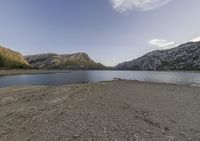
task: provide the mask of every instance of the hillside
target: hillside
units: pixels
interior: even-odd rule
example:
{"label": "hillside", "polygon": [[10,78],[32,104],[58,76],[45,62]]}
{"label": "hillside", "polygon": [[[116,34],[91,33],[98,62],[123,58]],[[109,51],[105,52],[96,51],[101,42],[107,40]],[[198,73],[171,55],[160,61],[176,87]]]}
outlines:
{"label": "hillside", "polygon": [[42,54],[26,56],[25,57],[29,63],[30,63],[33,68],[44,69],[81,69],[85,70],[89,69],[93,70],[94,69],[105,69],[106,67],[99,63],[95,63],[86,53],[65,54],[62,55],[51,53],[47,54]]}
{"label": "hillside", "polygon": [[174,48],[166,50],[158,50],[148,53],[143,56],[138,58],[131,61],[126,62],[119,64],[116,67],[115,65],[115,69],[122,70],[152,70],[156,71],[165,70],[165,71],[170,70],[200,70],[200,42],[190,42],[186,43]]}
{"label": "hillside", "polygon": [[21,69],[30,68],[30,65],[29,64],[24,58],[21,54],[15,51],[13,51],[7,48],[0,46],[0,69]]}

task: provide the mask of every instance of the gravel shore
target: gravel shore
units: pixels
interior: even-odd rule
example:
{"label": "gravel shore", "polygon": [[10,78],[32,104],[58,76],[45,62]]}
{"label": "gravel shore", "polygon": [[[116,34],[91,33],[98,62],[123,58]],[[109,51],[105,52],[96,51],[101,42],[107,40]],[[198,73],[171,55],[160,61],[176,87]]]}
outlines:
{"label": "gravel shore", "polygon": [[168,84],[131,81],[112,81],[106,82],[79,84],[64,86],[44,86],[12,87],[0,89],[0,141],[71,141],[75,140],[79,141],[200,141],[200,87],[183,86]]}

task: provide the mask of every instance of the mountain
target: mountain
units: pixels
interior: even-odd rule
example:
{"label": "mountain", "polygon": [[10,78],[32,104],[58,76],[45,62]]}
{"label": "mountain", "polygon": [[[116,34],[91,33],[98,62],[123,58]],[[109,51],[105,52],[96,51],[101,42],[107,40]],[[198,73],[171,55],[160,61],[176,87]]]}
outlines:
{"label": "mountain", "polygon": [[24,69],[29,68],[31,67],[27,61],[21,54],[17,52],[4,47],[0,46],[0,69],[22,69],[22,68]]}
{"label": "mountain", "polygon": [[174,48],[166,50],[158,50],[148,53],[143,56],[128,62],[126,62],[119,64],[113,68],[120,70],[152,70],[156,71],[165,70],[165,71],[170,70],[200,70],[200,42],[189,42],[187,43],[186,43]]}
{"label": "mountain", "polygon": [[105,69],[106,67],[99,63],[95,63],[86,53],[65,54],[61,55],[52,53],[47,53],[49,54],[42,54],[26,56],[25,57],[29,63],[30,63],[33,68],[44,69],[84,69],[82,70],[91,69],[91,70],[98,69]]}

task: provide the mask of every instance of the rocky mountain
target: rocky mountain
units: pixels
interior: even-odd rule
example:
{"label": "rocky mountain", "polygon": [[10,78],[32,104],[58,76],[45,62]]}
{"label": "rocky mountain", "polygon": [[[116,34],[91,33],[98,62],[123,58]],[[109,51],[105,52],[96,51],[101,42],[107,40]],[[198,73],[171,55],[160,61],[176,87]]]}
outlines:
{"label": "rocky mountain", "polygon": [[148,53],[143,56],[128,62],[126,62],[119,64],[113,68],[120,70],[155,70],[153,71],[160,70],[166,70],[164,71],[171,70],[200,70],[200,42],[189,42],[187,43],[186,43],[174,48],[166,50],[158,50]]}
{"label": "rocky mountain", "polygon": [[27,61],[21,54],[17,52],[4,47],[0,46],[0,69],[23,69],[32,67],[30,65]]}
{"label": "rocky mountain", "polygon": [[65,54],[61,55],[52,53],[47,53],[49,54],[42,54],[26,56],[25,57],[29,63],[30,63],[33,68],[44,69],[86,69],[106,69],[104,68],[106,67],[99,63],[95,63],[86,53]]}

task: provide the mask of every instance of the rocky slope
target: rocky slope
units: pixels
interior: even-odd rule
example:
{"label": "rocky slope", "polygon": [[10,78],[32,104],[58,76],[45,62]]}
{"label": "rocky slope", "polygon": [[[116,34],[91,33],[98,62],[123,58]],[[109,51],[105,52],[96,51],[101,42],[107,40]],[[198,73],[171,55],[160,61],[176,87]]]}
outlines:
{"label": "rocky slope", "polygon": [[42,54],[26,56],[25,57],[29,63],[30,63],[33,68],[44,69],[105,69],[105,68],[102,64],[98,63],[96,63],[85,53],[84,53],[66,54],[62,55],[51,53],[47,54]]}
{"label": "rocky slope", "polygon": [[13,51],[7,48],[0,46],[0,69],[10,69],[25,68],[30,68],[30,66],[26,59],[24,59],[24,57],[19,53],[15,51]]}
{"label": "rocky slope", "polygon": [[115,66],[115,69],[124,70],[155,70],[153,71],[160,70],[200,70],[200,42],[189,42],[184,44],[183,44],[175,48],[170,49],[166,50],[158,50],[148,53],[143,56],[138,58],[131,61],[122,63]]}

